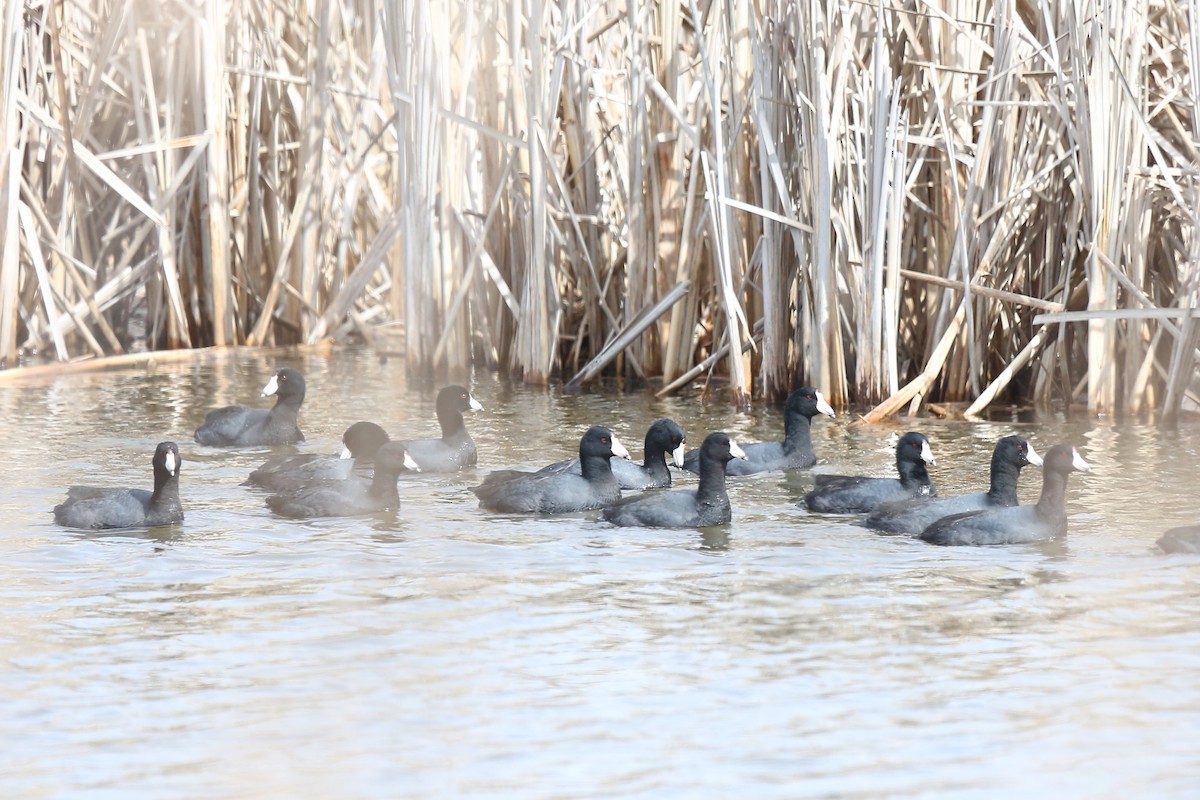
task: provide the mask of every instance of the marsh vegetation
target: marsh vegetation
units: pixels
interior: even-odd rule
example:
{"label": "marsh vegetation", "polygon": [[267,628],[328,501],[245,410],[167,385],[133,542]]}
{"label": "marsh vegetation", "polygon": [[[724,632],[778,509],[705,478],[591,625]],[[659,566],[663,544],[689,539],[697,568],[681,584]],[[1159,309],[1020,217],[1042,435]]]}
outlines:
{"label": "marsh vegetation", "polygon": [[1093,412],[1184,408],[1194,372],[1198,306],[1197,157],[1200,33],[1191,6],[1169,2],[777,2],[397,2],[33,2],[5,5],[2,74],[0,357],[9,368],[39,355],[60,360],[206,345],[307,343],[357,336],[402,355],[418,374],[479,364],[537,383],[615,375],[652,381],[657,392],[716,376],[735,402],[780,397],[798,381],[821,387],[831,401],[875,404],[874,418],[930,400],[961,402],[973,414],[997,398],[1036,403],[1085,402]]}

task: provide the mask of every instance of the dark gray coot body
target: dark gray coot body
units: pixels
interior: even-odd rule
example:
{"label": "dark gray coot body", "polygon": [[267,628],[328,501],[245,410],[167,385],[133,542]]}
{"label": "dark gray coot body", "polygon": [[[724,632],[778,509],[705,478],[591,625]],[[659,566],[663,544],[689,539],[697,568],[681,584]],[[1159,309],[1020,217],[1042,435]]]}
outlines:
{"label": "dark gray coot body", "polygon": [[992,454],[989,491],[948,497],[923,497],[882,504],[865,519],[864,523],[867,527],[886,532],[917,535],[932,523],[945,516],[997,507],[1015,506],[1018,502],[1016,491],[1021,468],[1029,464],[1042,465],[1042,460],[1025,439],[1016,435],[1004,437],[998,441]]}
{"label": "dark gray coot body", "polygon": [[[622,490],[670,487],[672,480],[666,459],[669,454],[676,467],[683,467],[683,451],[686,441],[684,429],[671,419],[658,419],[648,428],[644,441],[644,463],[640,465],[623,459],[609,460],[614,475]],[[573,458],[550,464],[537,471],[541,474],[569,472],[578,475],[582,474],[579,458]]]}
{"label": "dark gray coot body", "polygon": [[408,455],[402,443],[392,442],[382,446],[377,452],[373,477],[369,480],[359,477],[352,477],[341,480],[315,481],[298,488],[268,496],[265,502],[274,512],[282,516],[294,518],[306,518],[371,514],[387,510],[397,511],[400,505],[397,483],[400,472],[405,469],[416,469],[416,465]]}
{"label": "dark gray coot body", "polygon": [[[810,387],[803,387],[792,392],[787,399],[784,410],[784,441],[748,443],[740,446],[746,457],[742,459],[733,459],[726,464],[726,474],[740,476],[772,471],[812,467],[816,460],[811,441],[811,419],[819,413],[833,418],[836,414],[817,389]],[[692,450],[684,456],[684,468],[692,472],[699,472],[699,450]]]}
{"label": "dark gray coot body", "polygon": [[292,444],[305,441],[298,425],[298,413],[305,396],[305,379],[299,371],[292,368],[283,368],[276,371],[262,392],[262,396],[277,395],[277,401],[271,410],[241,406],[228,406],[208,412],[203,423],[195,430],[194,439],[199,444],[209,446],[242,446]]}
{"label": "dark gray coot body", "polygon": [[949,516],[933,523],[919,535],[922,540],[939,545],[991,545],[1025,543],[1057,538],[1067,534],[1065,495],[1068,475],[1074,471],[1091,471],[1089,467],[1072,446],[1061,444],[1050,448],[1043,460],[1043,485],[1040,497],[1036,504],[997,508]]}
{"label": "dark gray coot body", "polygon": [[68,489],[67,499],[53,509],[54,520],[62,526],[85,529],[151,527],[176,523],[183,521],[183,513],[179,498],[178,485],[180,459],[177,444],[167,441],[157,445],[152,461],[154,478],[154,490],[74,486]]}
{"label": "dark gray coot body", "polygon": [[814,490],[804,495],[801,504],[813,511],[823,513],[869,513],[883,503],[921,496],[937,496],[925,465],[935,463],[927,438],[919,432],[908,432],[901,437],[896,446],[896,465],[900,478],[878,478],[842,475],[814,475]]}
{"label": "dark gray coot body", "polygon": [[542,473],[513,470],[502,470],[490,472],[481,485],[471,487],[483,508],[503,512],[567,513],[600,508],[618,501],[621,496],[621,489],[611,469],[610,460],[614,455],[627,459],[630,455],[609,429],[602,426],[593,426],[581,437],[579,448],[582,474],[562,473]]}
{"label": "dark gray coot body", "polygon": [[1200,525],[1189,525],[1176,527],[1169,529],[1157,540],[1157,544],[1166,552],[1175,553],[1200,553]]}
{"label": "dark gray coot body", "polygon": [[726,488],[726,465],[732,458],[746,458],[741,448],[724,431],[707,435],[700,449],[700,472],[698,488],[676,490],[663,493],[651,493],[624,499],[620,503],[604,508],[603,517],[615,525],[669,528],[697,528],[730,523],[732,516],[731,507]]}
{"label": "dark gray coot body", "polygon": [[315,480],[341,480],[352,476],[356,468],[367,467],[373,464],[376,453],[389,439],[388,434],[376,422],[355,422],[344,433],[342,439],[344,449],[340,455],[322,454],[307,454],[280,456],[270,459],[250,473],[244,484],[276,491],[294,489]]}
{"label": "dark gray coot body", "polygon": [[403,441],[407,451],[422,473],[441,472],[453,472],[477,464],[477,452],[475,444],[466,429],[462,412],[482,410],[483,406],[471,396],[466,388],[456,385],[449,385],[440,390],[436,402],[436,411],[442,434],[440,439],[412,439]]}

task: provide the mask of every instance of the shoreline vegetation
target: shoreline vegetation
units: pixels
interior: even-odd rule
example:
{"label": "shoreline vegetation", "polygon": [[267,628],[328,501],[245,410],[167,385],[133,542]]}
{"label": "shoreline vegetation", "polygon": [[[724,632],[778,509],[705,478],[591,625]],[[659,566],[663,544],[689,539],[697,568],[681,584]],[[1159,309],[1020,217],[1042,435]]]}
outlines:
{"label": "shoreline vegetation", "polygon": [[1200,406],[1196,361],[1200,333],[1200,24],[1190,6],[1168,2],[760,2],[393,2],[33,2],[5,4],[0,129],[0,365],[115,357],[137,350],[309,345],[360,337],[421,375],[480,366],[536,384],[562,380],[573,389],[601,376],[644,380],[661,394],[716,377],[734,404],[783,397],[794,384],[817,385],[832,403],[873,406],[868,421],[937,401],[979,415],[991,402],[1086,406],[1092,414],[1154,412],[1169,420]]}

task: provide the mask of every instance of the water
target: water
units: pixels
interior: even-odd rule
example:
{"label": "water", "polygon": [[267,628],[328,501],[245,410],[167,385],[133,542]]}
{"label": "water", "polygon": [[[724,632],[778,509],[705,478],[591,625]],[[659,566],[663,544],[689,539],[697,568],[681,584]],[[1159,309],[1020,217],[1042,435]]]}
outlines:
{"label": "water", "polygon": [[[541,518],[483,513],[467,489],[491,466],[540,464],[569,455],[587,422],[609,422],[639,458],[643,431],[655,417],[673,416],[696,445],[708,430],[724,428],[747,441],[772,437],[781,427],[779,408],[738,415],[720,403],[614,394],[568,396],[511,386],[480,374],[471,388],[487,409],[467,419],[481,453],[482,470],[406,481],[400,515],[298,522],[274,518],[241,479],[276,450],[199,448],[190,435],[208,407],[256,399],[273,365],[291,364],[309,376],[302,452],[336,451],[342,429],[357,419],[375,419],[394,435],[432,435],[434,390],[407,382],[402,364],[349,352],[278,360],[267,355],[0,384],[0,432],[7,447],[0,498],[0,698],[1,786],[8,797],[650,797],[1013,797],[1200,796],[1200,557],[1163,555],[1152,544],[1165,527],[1197,521],[1200,424],[1165,433],[1151,426],[1048,418],[1026,423],[920,422],[939,458],[933,473],[943,494],[981,488],[995,438],[1016,431],[1042,452],[1057,441],[1075,442],[1096,471],[1069,480],[1070,536],[1065,542],[998,548],[937,548],[804,513],[794,505],[810,482],[804,472],[747,478],[731,484],[734,524],[702,533],[614,529],[586,514]],[[151,531],[108,533],[66,531],[48,513],[70,483],[149,486],[153,445],[170,437],[181,445],[185,524]],[[857,426],[844,414],[814,426],[820,469],[890,474],[889,426]],[[1022,478],[1021,498],[1034,500],[1041,477],[1030,467]]]}

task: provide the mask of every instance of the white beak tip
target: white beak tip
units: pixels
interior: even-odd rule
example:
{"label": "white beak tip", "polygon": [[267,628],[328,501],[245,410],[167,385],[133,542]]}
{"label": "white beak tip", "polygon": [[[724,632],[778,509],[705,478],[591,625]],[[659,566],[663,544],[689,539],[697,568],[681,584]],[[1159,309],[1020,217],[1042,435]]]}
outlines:
{"label": "white beak tip", "polygon": [[684,464],[684,460],[686,441],[681,441],[680,445],[672,452],[672,461],[677,468],[682,469]]}
{"label": "white beak tip", "polygon": [[837,416],[834,410],[828,403],[820,391],[816,391],[817,406],[817,410],[824,415],[833,418]]}
{"label": "white beak tip", "polygon": [[733,457],[745,460],[747,460],[747,456],[743,449],[731,438],[729,444],[730,453]]}
{"label": "white beak tip", "polygon": [[631,456],[629,452],[618,439],[615,434],[611,436],[611,450],[613,454],[627,460],[631,459]]}
{"label": "white beak tip", "polygon": [[419,472],[421,471],[419,466],[406,451],[403,462],[405,467],[410,470],[415,472]]}
{"label": "white beak tip", "polygon": [[278,389],[278,380],[276,375],[273,375],[261,392],[261,396],[265,397],[274,395]]}
{"label": "white beak tip", "polygon": [[343,447],[339,457],[344,460],[352,458],[352,453],[348,447]]}
{"label": "white beak tip", "polygon": [[1041,456],[1037,454],[1031,445],[1028,447],[1027,462],[1031,465],[1038,466],[1042,466],[1044,462]]}
{"label": "white beak tip", "polygon": [[469,396],[469,408],[474,411],[480,411],[485,410],[481,403],[472,396]]}
{"label": "white beak tip", "polygon": [[1085,472],[1090,472],[1093,470],[1090,466],[1080,455],[1076,449],[1072,448],[1072,465],[1075,470]]}

